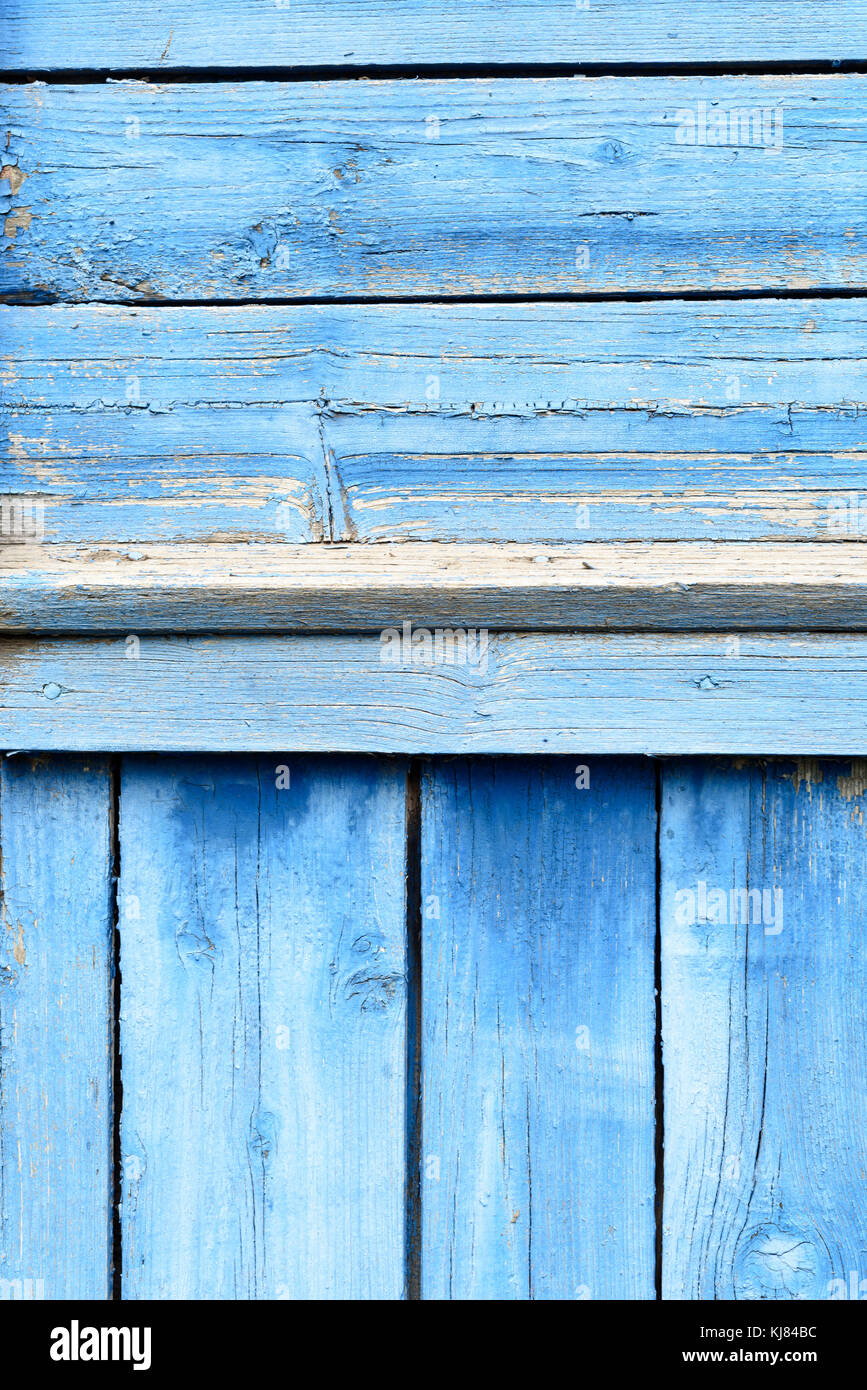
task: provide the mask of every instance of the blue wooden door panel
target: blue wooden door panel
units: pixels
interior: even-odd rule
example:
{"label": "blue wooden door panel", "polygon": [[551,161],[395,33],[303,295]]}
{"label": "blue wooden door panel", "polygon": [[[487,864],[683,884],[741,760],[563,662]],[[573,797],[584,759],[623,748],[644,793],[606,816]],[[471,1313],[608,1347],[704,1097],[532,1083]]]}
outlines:
{"label": "blue wooden door panel", "polygon": [[813,0],[662,0],[636,5],[633,0],[546,0],[542,18],[537,0],[383,0],[312,0],[267,4],[252,0],[163,0],[143,7],[129,0],[7,0],[4,66],[7,70],[144,69],[153,74],[191,67],[355,67],[411,64],[416,71],[429,64],[626,63],[834,59],[861,59],[861,38],[867,18],[862,0],[841,0],[817,6]]}
{"label": "blue wooden door panel", "polygon": [[867,284],[863,200],[867,77],[823,76],[589,78],[529,80],[288,83],[91,83],[74,86],[5,85],[0,91],[4,130],[4,234],[0,292],[32,301],[258,300],[281,297],[543,294],[862,288]]}
{"label": "blue wooden door panel", "polygon": [[789,764],[752,762],[671,764],[663,773],[661,867],[664,1102],[665,1118],[664,1297],[707,1299],[816,1299],[856,1297],[867,1263],[867,1211],[863,1197],[867,1164],[867,957],[863,933],[867,908],[867,844],[864,823],[867,771],[865,764],[804,761]]}
{"label": "blue wooden door panel", "polygon": [[[427,765],[421,796],[420,1108],[416,1110],[413,1029],[404,1001],[417,967],[406,937],[406,767],[382,759],[242,758],[125,759],[121,782],[119,918],[122,974],[120,1029],[123,1093],[112,1097],[112,788],[105,760],[18,756],[0,763],[3,947],[0,969],[0,1295],[105,1298],[122,1252],[124,1297],[400,1297],[419,1285],[424,1298],[648,1298],[654,1296],[654,1181],[663,1178],[662,1287],[665,1298],[848,1298],[867,1261],[865,1153],[864,763],[677,761],[661,766],[660,881],[665,1170],[654,1173],[654,973],[656,826],[654,765],[627,759],[440,760]],[[112,1248],[112,1122],[120,1122],[122,1246]],[[411,1251],[410,1200],[419,1162],[421,1240]]]}
{"label": "blue wooden door panel", "polygon": [[397,1298],[404,1288],[404,1197],[406,1053],[404,891],[405,769],[373,760],[246,759],[124,762],[121,801],[122,870],[120,904],[122,929],[123,1191],[124,1296],[128,1298]]}
{"label": "blue wooden door panel", "polygon": [[863,534],[867,482],[867,324],[861,300],[795,300],[689,303],[328,306],[138,309],[115,306],[0,307],[5,412],[0,419],[0,443],[7,452],[3,488],[39,501],[45,547],[233,542],[256,552],[310,542],[488,541],[519,542],[832,540]]}
{"label": "blue wooden door panel", "polygon": [[0,1299],[106,1299],[111,1293],[110,1232],[112,1216],[112,874],[110,773],[105,759],[36,758],[24,755],[0,760]]}
{"label": "blue wooden door panel", "polygon": [[424,780],[422,803],[422,1291],[427,1299],[513,1299],[652,1298],[654,1285],[653,1079],[655,883],[655,787],[651,763],[595,760],[591,768],[572,759],[437,762]]}

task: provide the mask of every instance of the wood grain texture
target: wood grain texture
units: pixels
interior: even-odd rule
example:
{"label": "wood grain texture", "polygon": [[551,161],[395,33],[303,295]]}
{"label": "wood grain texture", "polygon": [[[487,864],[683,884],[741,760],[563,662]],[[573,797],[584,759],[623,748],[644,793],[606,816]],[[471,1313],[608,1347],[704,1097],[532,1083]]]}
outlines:
{"label": "wood grain texture", "polygon": [[0,1299],[107,1299],[111,1293],[112,1093],[112,914],[109,769],[106,760],[20,757],[0,760],[0,1130]]}
{"label": "wood grain texture", "polygon": [[864,305],[858,300],[806,300],[765,302],[375,306],[130,309],[117,306],[0,308],[2,355],[0,444],[6,457],[1,491],[30,498],[41,506],[45,546],[236,543],[259,547],[319,541],[517,541],[531,543],[652,540],[836,540],[867,535],[867,414]]}
{"label": "wood grain texture", "polygon": [[[664,1295],[670,1299],[817,1299],[862,1297],[867,1244],[863,1191],[867,1156],[865,1009],[867,978],[865,951],[865,762],[791,764],[676,764],[664,771],[661,852],[663,1026],[665,1093]],[[730,902],[732,890],[768,891],[763,907]],[[697,895],[703,881],[708,905],[703,913]]]}
{"label": "wood grain texture", "polygon": [[405,1119],[404,772],[401,767],[353,760],[332,764],[282,756],[269,760],[124,761],[121,802],[121,917],[124,1195],[123,1200],[124,1295],[129,1298],[375,1299],[400,1297],[404,1284],[404,1187]]}
{"label": "wood grain texture", "polygon": [[[292,83],[15,85],[0,90],[7,139],[1,293],[27,300],[261,299],[270,297],[401,296],[864,287],[867,283],[862,195],[867,77],[653,78]],[[696,141],[707,131],[707,113],[727,126],[723,144],[683,143],[689,115]]]}
{"label": "wood grain texture", "polygon": [[843,0],[819,7],[804,0],[737,0],[721,5],[711,0],[652,0],[639,6],[622,0],[550,0],[542,14],[535,0],[396,0],[276,0],[271,5],[248,0],[154,0],[145,7],[118,0],[7,0],[4,66],[7,70],[145,67],[157,72],[178,67],[239,67],[407,64],[645,62],[863,58],[860,40],[866,18],[863,0]]}
{"label": "wood grain texture", "polygon": [[176,751],[270,751],[284,746],[299,751],[434,753],[717,753],[863,755],[867,752],[867,638],[835,636],[506,634],[491,637],[484,663],[395,666],[381,662],[382,645],[374,637],[264,638],[244,637],[142,638],[138,658],[126,639],[10,640],[0,644],[0,747]]}
{"label": "wood grain texture", "polygon": [[397,631],[405,623],[435,628],[658,630],[848,629],[867,626],[867,549],[861,541],[834,545],[662,543],[567,546],[407,544],[392,547],[340,546],[268,547],[252,554],[243,546],[104,548],[96,553],[13,545],[0,549],[0,630],[9,633],[46,632],[272,631]]}
{"label": "wood grain texture", "polygon": [[437,764],[425,778],[422,804],[423,1004],[423,1294],[433,1299],[632,1299],[653,1297],[653,1100],[655,807],[653,767],[646,763],[611,761],[585,766],[590,785],[577,789],[575,759]]}

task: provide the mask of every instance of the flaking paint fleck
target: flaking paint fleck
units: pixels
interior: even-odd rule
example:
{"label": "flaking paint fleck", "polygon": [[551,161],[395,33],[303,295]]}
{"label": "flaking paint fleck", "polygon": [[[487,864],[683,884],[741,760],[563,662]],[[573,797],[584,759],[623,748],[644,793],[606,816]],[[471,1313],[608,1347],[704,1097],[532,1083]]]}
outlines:
{"label": "flaking paint fleck", "polygon": [[15,240],[19,230],[26,230],[30,227],[32,220],[32,210],[27,207],[21,207],[12,210],[6,217],[4,221],[4,234],[11,240]]}
{"label": "flaking paint fleck", "polygon": [[843,774],[836,777],[839,794],[847,801],[861,799],[867,791],[867,759],[852,759],[849,775]]}
{"label": "flaking paint fleck", "polygon": [[7,164],[0,167],[0,181],[8,180],[10,187],[10,191],[13,196],[17,194],[26,179],[28,175],[16,165],[11,165]]}
{"label": "flaking paint fleck", "polygon": [[794,786],[797,794],[800,790],[802,783],[806,785],[809,794],[812,798],[812,784],[820,784],[823,780],[823,771],[817,759],[804,757],[796,760],[794,772],[783,774],[785,780],[790,780]]}

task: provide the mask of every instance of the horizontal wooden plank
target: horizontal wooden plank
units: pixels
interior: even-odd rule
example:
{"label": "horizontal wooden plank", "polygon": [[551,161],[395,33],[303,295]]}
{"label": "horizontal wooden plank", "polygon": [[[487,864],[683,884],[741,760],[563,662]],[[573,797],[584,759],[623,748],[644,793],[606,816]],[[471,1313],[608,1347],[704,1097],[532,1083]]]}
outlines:
{"label": "horizontal wooden plank", "polygon": [[259,638],[249,637],[6,640],[0,643],[0,748],[189,751],[342,751],[418,753],[719,753],[863,755],[867,752],[867,636],[611,636],[510,634],[473,644],[462,664],[391,664],[376,637]]}
{"label": "horizontal wooden plank", "polygon": [[158,71],[180,66],[237,67],[459,63],[704,61],[861,58],[865,10],[862,0],[839,0],[819,7],[807,0],[706,0],[658,0],[638,6],[628,0],[549,0],[542,22],[536,0],[388,0],[276,0],[271,5],[249,0],[159,0],[144,7],[120,0],[7,0],[3,67],[12,70],[144,67]]}
{"label": "horizontal wooden plank", "polygon": [[95,549],[11,545],[0,548],[0,632],[313,631],[376,631],[412,623],[445,628],[472,626],[553,630],[573,627],[610,630],[821,628],[834,630],[867,627],[867,546],[861,541],[835,545],[706,543],[592,544],[555,547],[426,543],[390,546],[337,545],[268,547],[252,554],[240,545]]}
{"label": "horizontal wooden plank", "polygon": [[7,457],[0,491],[38,503],[44,545],[236,542],[257,547],[322,540],[370,542],[417,541],[824,540],[867,535],[867,313],[858,299],[604,304],[317,306],[236,308],[0,307],[3,362],[0,442]]}
{"label": "horizontal wooden plank", "polygon": [[6,141],[2,294],[63,300],[228,299],[328,296],[402,296],[858,287],[867,285],[862,177],[867,139],[867,77],[501,79],[292,83],[12,85],[0,90]]}

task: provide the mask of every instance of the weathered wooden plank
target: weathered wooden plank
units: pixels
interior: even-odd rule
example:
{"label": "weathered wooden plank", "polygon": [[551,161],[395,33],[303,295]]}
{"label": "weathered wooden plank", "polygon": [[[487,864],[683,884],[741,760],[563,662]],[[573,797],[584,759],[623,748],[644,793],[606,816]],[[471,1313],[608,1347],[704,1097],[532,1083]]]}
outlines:
{"label": "weathered wooden plank", "polygon": [[867,1236],[863,1191],[867,1154],[865,1007],[867,980],[863,925],[867,909],[864,820],[867,763],[675,764],[664,771],[662,826],[662,957],[665,1123],[664,1295],[689,1299],[863,1299]]}
{"label": "weathered wooden plank", "polygon": [[406,64],[613,63],[850,59],[864,57],[859,41],[867,17],[862,0],[841,0],[819,7],[804,0],[733,0],[723,6],[711,0],[661,0],[636,6],[628,0],[553,0],[545,6],[543,23],[535,0],[451,0],[277,0],[270,5],[251,0],[157,0],[142,8],[126,0],[7,0],[3,66],[8,70],[147,68],[155,72],[181,67],[356,66]]}
{"label": "weathered wooden plank", "polygon": [[819,546],[800,543],[757,545],[659,542],[654,544],[565,546],[404,544],[395,546],[270,546],[252,554],[243,546],[150,547],[145,551],[114,547],[93,552],[23,545],[0,548],[0,629],[6,632],[307,631],[381,631],[412,623],[433,627],[624,630],[814,628],[846,630],[867,625],[867,549],[861,541]]}
{"label": "weathered wooden plank", "polygon": [[126,301],[160,298],[253,300],[276,296],[402,296],[858,287],[867,285],[862,197],[867,77],[653,78],[295,83],[12,85],[0,92],[7,136],[1,293],[18,297]]}
{"label": "weathered wooden plank", "polygon": [[131,1298],[398,1298],[404,1286],[405,1051],[404,876],[405,773],[401,767],[350,759],[338,764],[275,756],[270,760],[124,762],[121,803],[123,1012],[124,1294]]}
{"label": "weathered wooden plank", "polygon": [[867,534],[866,313],[858,300],[761,302],[226,308],[156,310],[109,307],[1,308],[3,492],[30,498],[40,509],[44,545],[234,542],[257,546],[323,539],[368,542],[404,540],[565,542],[604,540],[833,540]]}
{"label": "weathered wooden plank", "polygon": [[422,803],[423,947],[423,1245],[421,1259],[423,1295],[435,1299],[651,1299],[654,1285],[653,1070],[655,889],[655,778],[651,764],[623,761],[577,766],[570,760],[439,763],[425,777]]}
{"label": "weathered wooden plank", "polygon": [[279,406],[315,402],[342,414],[372,406],[461,420],[473,403],[480,418],[524,407],[539,414],[574,407],[646,413],[659,406],[738,412],[792,405],[796,416],[811,407],[855,405],[864,399],[864,301],[801,299],[534,303],[207,306],[159,308],[96,305],[0,307],[0,326],[4,347],[4,403],[10,408],[47,412],[71,409],[85,417],[118,408],[144,424],[169,414],[173,406]]}
{"label": "weathered wooden plank", "polygon": [[111,1291],[112,1095],[112,913],[109,769],[104,759],[20,758],[0,760],[0,1150],[0,1299],[107,1299]]}
{"label": "weathered wooden plank", "polygon": [[456,665],[383,662],[384,648],[376,637],[224,637],[38,640],[4,640],[0,646],[0,747],[156,750],[264,750],[465,753],[719,753],[863,755],[867,749],[867,640],[864,636],[672,635],[645,636],[563,635],[504,634],[471,641]]}

